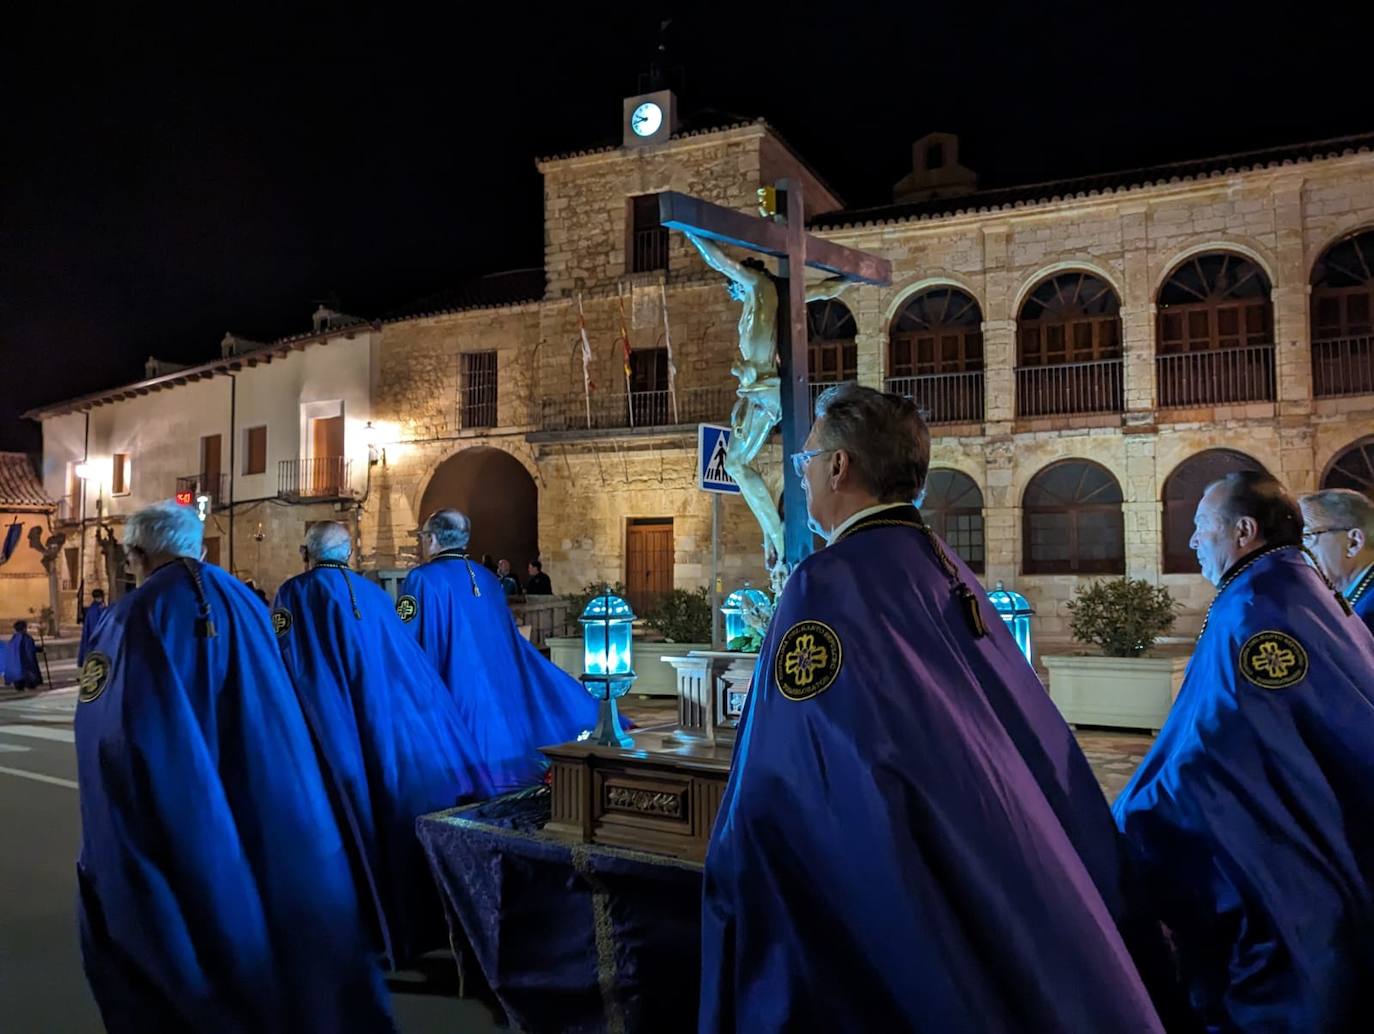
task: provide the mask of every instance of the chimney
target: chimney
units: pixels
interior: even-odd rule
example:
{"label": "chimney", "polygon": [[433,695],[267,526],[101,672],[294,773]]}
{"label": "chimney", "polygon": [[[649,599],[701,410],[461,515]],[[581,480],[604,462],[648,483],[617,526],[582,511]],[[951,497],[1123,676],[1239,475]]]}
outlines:
{"label": "chimney", "polygon": [[946,133],[930,133],[913,143],[912,173],[897,183],[892,190],[894,203],[914,202],[966,195],[977,191],[977,173],[959,164],[959,139],[957,135]]}

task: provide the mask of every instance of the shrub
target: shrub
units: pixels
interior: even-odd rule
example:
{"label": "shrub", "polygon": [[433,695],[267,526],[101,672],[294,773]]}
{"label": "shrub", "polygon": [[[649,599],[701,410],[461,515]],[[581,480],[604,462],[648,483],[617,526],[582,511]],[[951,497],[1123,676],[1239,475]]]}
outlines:
{"label": "shrub", "polygon": [[709,598],[705,587],[695,590],[675,589],[663,596],[645,617],[648,626],[662,634],[667,641],[675,643],[711,643],[712,617]]}
{"label": "shrub", "polygon": [[1172,629],[1179,606],[1166,587],[1153,585],[1146,580],[1124,578],[1097,580],[1086,586],[1079,585],[1074,599],[1067,604],[1071,613],[1070,628],[1077,641],[1099,646],[1105,655],[1119,657],[1136,657],[1146,652],[1158,638]]}

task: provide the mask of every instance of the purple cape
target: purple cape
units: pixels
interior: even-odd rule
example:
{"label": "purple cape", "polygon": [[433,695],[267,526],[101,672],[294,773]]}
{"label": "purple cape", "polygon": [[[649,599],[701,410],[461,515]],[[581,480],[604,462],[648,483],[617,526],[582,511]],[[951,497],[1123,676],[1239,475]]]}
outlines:
{"label": "purple cape", "polygon": [[[950,556],[952,577],[941,566],[914,507],[879,512],[800,565],[787,585],[762,650],[705,867],[700,1031],[858,1030],[1085,1034],[1155,1032],[1163,1029],[1116,925],[1121,899],[1118,842],[1105,799],[1072,735],[967,568]],[[955,578],[968,585],[989,634],[975,637],[969,611],[953,590]]]}

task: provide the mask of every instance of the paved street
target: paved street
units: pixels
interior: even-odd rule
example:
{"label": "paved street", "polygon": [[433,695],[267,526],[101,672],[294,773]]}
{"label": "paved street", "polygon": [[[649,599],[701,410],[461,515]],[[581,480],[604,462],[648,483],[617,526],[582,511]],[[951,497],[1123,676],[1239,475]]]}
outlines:
{"label": "paved street", "polygon": [[[102,1027],[82,975],[76,931],[73,866],[79,845],[80,830],[72,727],[77,691],[58,690],[25,700],[0,700],[0,827],[6,831],[0,857],[0,1001],[0,1030],[7,1034],[98,1034]],[[456,998],[456,985],[444,960],[437,959],[427,981],[411,975],[392,981],[396,1011],[405,1034],[477,1034],[500,1030],[481,1003]],[[1116,795],[1149,745],[1148,736],[1083,730],[1078,736],[1110,798]],[[668,709],[639,707],[632,712],[640,721],[664,720]]]}

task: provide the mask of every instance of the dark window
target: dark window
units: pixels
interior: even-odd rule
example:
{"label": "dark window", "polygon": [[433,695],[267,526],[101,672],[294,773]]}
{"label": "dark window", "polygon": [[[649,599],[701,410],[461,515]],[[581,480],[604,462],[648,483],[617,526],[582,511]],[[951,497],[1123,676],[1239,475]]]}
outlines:
{"label": "dark window", "polygon": [[928,525],[977,573],[983,573],[985,556],[983,498],[981,491],[975,481],[967,475],[951,469],[936,468],[929,472],[920,509]]}
{"label": "dark window", "polygon": [[660,224],[657,194],[630,197],[630,215],[629,272],[641,272],[668,269],[668,231]]}
{"label": "dark window", "polygon": [[1024,301],[1018,317],[1018,365],[1024,367],[1047,366],[1120,358],[1122,341],[1119,298],[1109,284],[1090,273],[1071,271],[1056,275],[1042,282]]}
{"label": "dark window", "polygon": [[1207,253],[1190,258],[1173,271],[1159,292],[1157,326],[1159,355],[1167,355],[1238,348],[1273,344],[1270,285],[1263,271],[1252,260],[1230,253]]}
{"label": "dark window", "polygon": [[944,164],[944,154],[943,145],[939,143],[933,143],[927,146],[926,159],[926,166],[927,170],[935,170],[941,168]]}
{"label": "dark window", "polygon": [[267,426],[259,426],[246,429],[244,433],[244,462],[242,474],[246,475],[261,474],[266,471],[267,447]]}
{"label": "dark window", "polygon": [[1194,455],[1180,463],[1162,485],[1164,573],[1198,573],[1200,569],[1195,554],[1188,544],[1193,533],[1196,508],[1209,484],[1234,471],[1250,470],[1264,472],[1263,466],[1243,453],[1227,449],[1211,449]]}
{"label": "dark window", "polygon": [[1374,229],[1349,236],[1330,246],[1317,261],[1312,273],[1311,312],[1314,394],[1318,397],[1374,393]]}
{"label": "dark window", "polygon": [[129,454],[125,453],[113,453],[112,470],[111,494],[115,495],[128,494],[131,489],[131,463]]}
{"label": "dark window", "polygon": [[935,287],[917,294],[907,302],[893,321],[889,337],[889,376],[893,378],[983,370],[982,314],[976,301],[963,291],[952,287]]}
{"label": "dark window", "polygon": [[841,301],[831,299],[810,302],[807,306],[808,334],[808,364],[813,400],[823,390],[833,384],[857,380],[857,364],[856,325],[852,313]]}
{"label": "dark window", "polygon": [[666,348],[637,349],[630,353],[630,403],[633,426],[659,426],[671,423],[671,403],[669,389],[668,357]]}
{"label": "dark window", "polygon": [[494,427],[497,423],[497,351],[489,351],[464,353],[462,357],[463,365],[461,426],[465,428]]}
{"label": "dark window", "polygon": [[1121,488],[1110,472],[1096,463],[1083,460],[1065,460],[1053,464],[1033,476],[1023,496],[1023,524],[1024,570],[1026,574],[1125,574],[1124,531]]}
{"label": "dark window", "polygon": [[1357,490],[1374,499],[1374,438],[1365,438],[1347,447],[1333,460],[1322,480],[1322,489],[1343,488]]}

